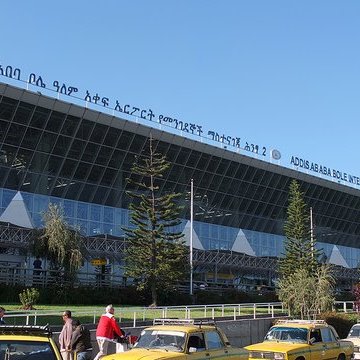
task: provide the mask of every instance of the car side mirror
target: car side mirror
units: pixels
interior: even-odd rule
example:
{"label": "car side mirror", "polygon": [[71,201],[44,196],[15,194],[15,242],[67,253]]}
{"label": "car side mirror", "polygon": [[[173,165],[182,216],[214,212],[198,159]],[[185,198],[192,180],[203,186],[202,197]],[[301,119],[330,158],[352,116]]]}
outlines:
{"label": "car side mirror", "polygon": [[189,347],[189,351],[188,349],[189,353],[192,353],[197,352],[197,348],[195,347]]}
{"label": "car side mirror", "polygon": [[312,345],[314,345],[312,344],[316,341],[315,337],[313,337],[309,340],[309,344]]}

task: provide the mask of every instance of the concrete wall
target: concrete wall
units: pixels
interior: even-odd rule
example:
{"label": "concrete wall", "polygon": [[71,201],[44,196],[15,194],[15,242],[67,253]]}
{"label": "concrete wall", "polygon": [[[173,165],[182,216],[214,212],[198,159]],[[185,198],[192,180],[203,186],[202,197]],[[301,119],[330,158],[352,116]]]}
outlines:
{"label": "concrete wall", "polygon": [[263,318],[261,319],[244,319],[233,321],[220,321],[216,322],[217,326],[222,329],[228,338],[232,346],[242,347],[259,342],[262,342],[268,330],[273,323],[275,319],[273,318]]}

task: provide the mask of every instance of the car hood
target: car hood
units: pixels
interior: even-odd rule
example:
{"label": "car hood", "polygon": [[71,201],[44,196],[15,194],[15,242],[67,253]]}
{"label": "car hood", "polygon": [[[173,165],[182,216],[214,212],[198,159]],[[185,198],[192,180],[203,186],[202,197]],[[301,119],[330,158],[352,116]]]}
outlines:
{"label": "car hood", "polygon": [[183,353],[179,352],[173,352],[160,349],[149,349],[141,348],[137,349],[135,348],[125,352],[112,354],[102,357],[102,360],[131,360],[151,360],[169,359],[173,359],[187,356]]}
{"label": "car hood", "polygon": [[344,341],[351,341],[354,345],[359,346],[360,346],[360,338],[358,337],[348,337],[348,338],[341,340]]}
{"label": "car hood", "polygon": [[266,341],[266,342],[254,344],[246,347],[244,348],[250,351],[269,352],[283,352],[281,353],[288,352],[294,350],[307,348],[310,346],[306,343],[291,342],[277,341]]}

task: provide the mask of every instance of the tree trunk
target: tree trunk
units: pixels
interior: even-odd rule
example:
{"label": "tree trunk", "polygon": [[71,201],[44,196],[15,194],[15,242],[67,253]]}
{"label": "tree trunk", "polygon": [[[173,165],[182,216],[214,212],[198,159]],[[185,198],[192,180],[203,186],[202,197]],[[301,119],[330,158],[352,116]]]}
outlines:
{"label": "tree trunk", "polygon": [[156,284],[153,282],[151,285],[151,290],[152,302],[151,306],[154,307],[158,306],[157,305],[157,295]]}

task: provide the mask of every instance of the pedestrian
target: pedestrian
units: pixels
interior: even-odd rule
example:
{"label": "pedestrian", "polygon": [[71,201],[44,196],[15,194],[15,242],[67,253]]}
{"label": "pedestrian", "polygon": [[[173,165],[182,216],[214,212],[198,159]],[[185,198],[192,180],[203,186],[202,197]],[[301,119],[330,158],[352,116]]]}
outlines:
{"label": "pedestrian", "polygon": [[63,360],[73,360],[72,355],[71,341],[72,337],[73,327],[73,320],[71,315],[72,315],[70,310],[65,310],[67,311],[64,311],[62,316],[64,323],[63,327],[60,333],[59,338],[60,350]]}
{"label": "pedestrian", "polygon": [[33,273],[36,277],[37,276],[41,275],[42,267],[42,262],[40,258],[41,257],[36,257],[36,258],[33,263],[34,270]]}
{"label": "pedestrian", "polygon": [[92,348],[90,331],[86,327],[81,324],[79,320],[73,320],[73,330],[71,342],[71,347],[75,354],[76,352],[77,360],[90,360],[91,356]]}
{"label": "pedestrian", "polygon": [[5,309],[4,307],[0,307],[0,325],[4,325],[6,324],[4,318],[5,313]]}
{"label": "pedestrian", "polygon": [[118,339],[124,337],[124,333],[116,321],[114,314],[114,308],[112,305],[108,305],[105,310],[105,314],[101,315],[97,328],[96,333],[96,337],[99,348],[99,353],[95,356],[94,360],[97,360],[108,353],[108,349],[109,341],[114,341],[114,339]]}

